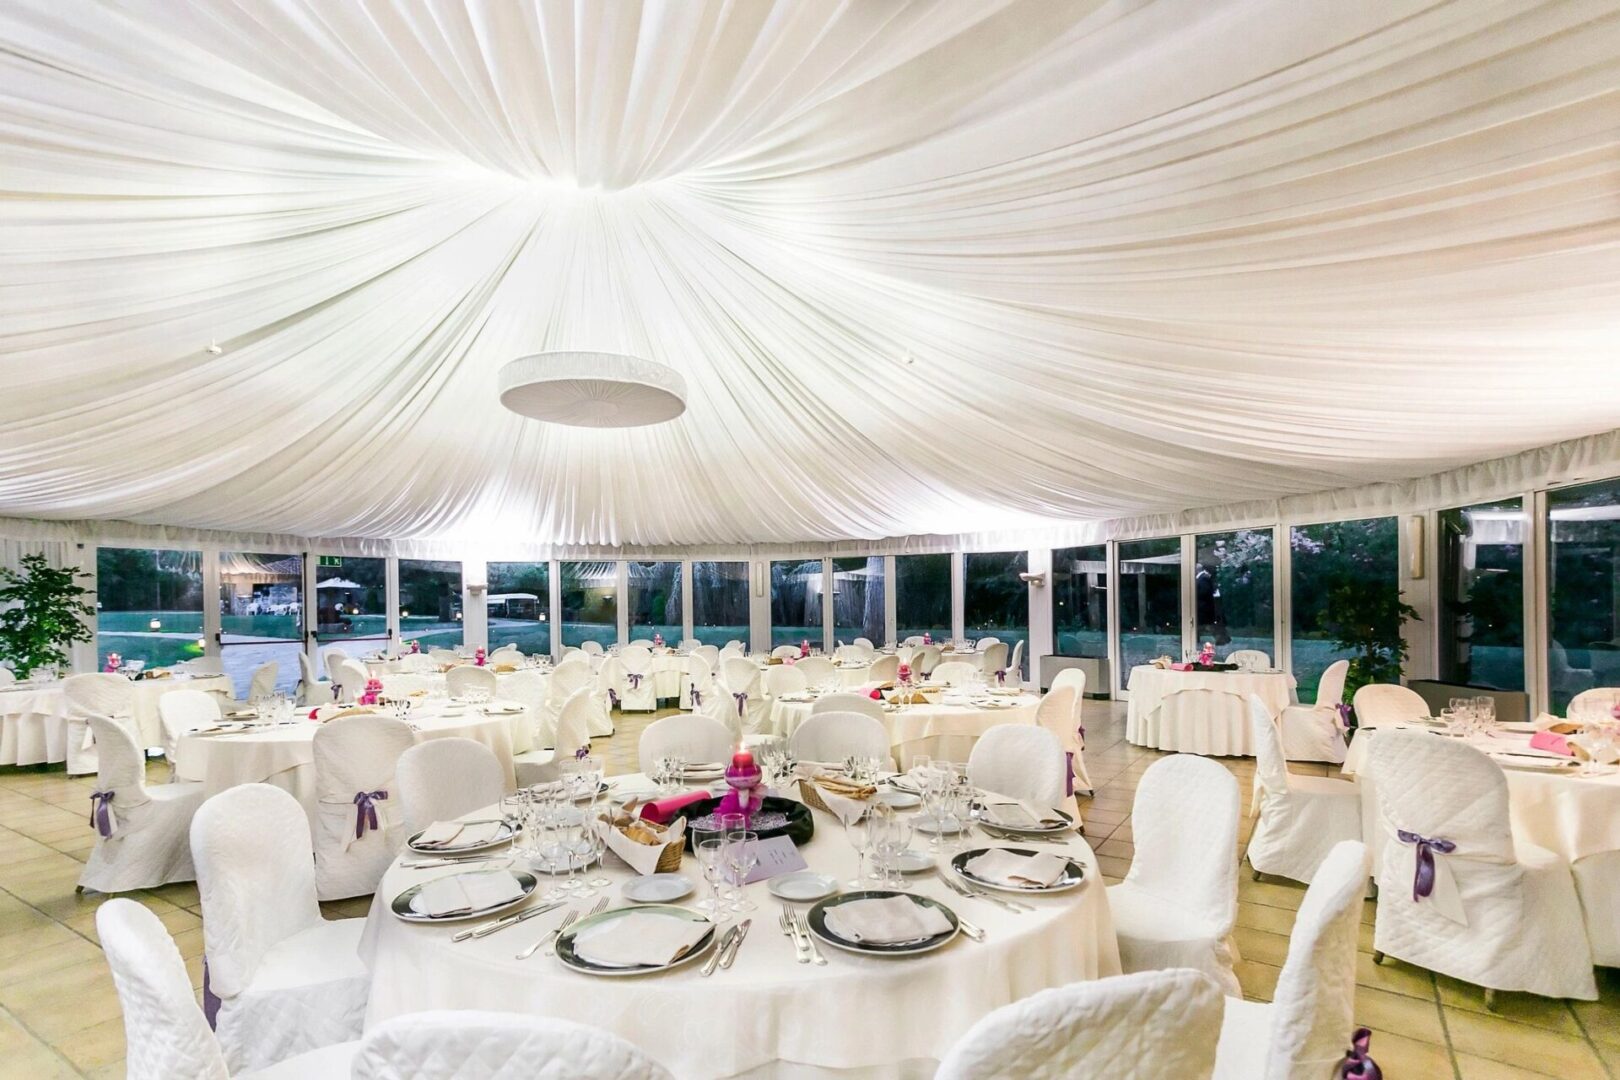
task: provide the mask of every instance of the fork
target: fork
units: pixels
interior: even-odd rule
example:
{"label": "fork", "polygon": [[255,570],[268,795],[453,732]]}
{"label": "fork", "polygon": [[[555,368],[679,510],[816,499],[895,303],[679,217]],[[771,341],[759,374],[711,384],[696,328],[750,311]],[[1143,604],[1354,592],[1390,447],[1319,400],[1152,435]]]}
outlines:
{"label": "fork", "polygon": [[806,942],[800,937],[797,926],[787,905],[783,903],[780,922],[784,935],[789,936],[794,944],[798,964],[810,963],[811,955]]}
{"label": "fork", "polygon": [[825,966],[827,962],[810,932],[804,913],[796,911],[790,911],[790,916],[795,922],[809,951],[813,963],[818,966]]}
{"label": "fork", "polygon": [[[516,959],[526,959],[543,946],[547,946],[548,953],[553,952],[557,941],[561,935],[579,916],[578,911],[571,909],[555,929],[526,949],[516,955]],[[608,898],[603,896],[592,908],[587,917],[599,914],[606,908]]]}
{"label": "fork", "polygon": [[936,875],[943,884],[953,892],[962,897],[978,899],[993,903],[1015,914],[1036,910],[1031,906],[1016,903],[1008,899],[973,889],[947,876],[936,868]]}

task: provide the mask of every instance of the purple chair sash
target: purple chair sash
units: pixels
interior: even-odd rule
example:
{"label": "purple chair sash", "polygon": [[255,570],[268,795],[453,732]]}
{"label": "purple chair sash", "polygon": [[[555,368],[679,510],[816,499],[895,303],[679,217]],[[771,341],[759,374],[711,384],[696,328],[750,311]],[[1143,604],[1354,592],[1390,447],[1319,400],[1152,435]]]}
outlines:
{"label": "purple chair sash", "polygon": [[388,798],[387,792],[383,790],[368,792],[357,792],[352,800],[357,809],[355,839],[362,839],[368,827],[374,831],[380,828],[378,817],[374,803]]}
{"label": "purple chair sash", "polygon": [[116,828],[116,820],[112,810],[112,805],[115,793],[110,790],[102,791],[98,790],[89,793],[92,804],[89,821],[102,838],[111,838]]}
{"label": "purple chair sash", "polygon": [[732,695],[736,701],[738,715],[740,719],[746,715],[746,706],[749,696],[747,692],[737,692]]}
{"label": "purple chair sash", "polygon": [[1440,838],[1427,838],[1412,832],[1397,829],[1397,834],[1402,843],[1417,844],[1417,861],[1413,885],[1413,898],[1414,902],[1431,895],[1435,884],[1436,870],[1434,853],[1448,854],[1455,851],[1456,846],[1454,842]]}
{"label": "purple chair sash", "polygon": [[643,677],[642,673],[626,673],[627,682],[629,682],[631,689],[638,691]]}
{"label": "purple chair sash", "polygon": [[1335,706],[1341,724],[1347,731],[1351,726],[1352,708],[1350,704],[1340,702]]}
{"label": "purple chair sash", "polygon": [[702,704],[702,692],[697,687],[693,686],[690,690],[690,699],[694,709],[701,708]]}
{"label": "purple chair sash", "polygon": [[1066,796],[1072,797],[1075,793],[1074,782],[1075,778],[1074,763],[1075,754],[1071,751],[1065,751],[1066,766],[1065,775]]}
{"label": "purple chair sash", "polygon": [[998,669],[993,673],[999,685],[1004,685],[1007,673],[1007,669]]}
{"label": "purple chair sash", "polygon": [[1336,1076],[1338,1080],[1382,1080],[1382,1074],[1377,1064],[1368,1056],[1371,1032],[1369,1028],[1357,1028],[1352,1037],[1352,1046],[1339,1066]]}
{"label": "purple chair sash", "polygon": [[217,1025],[217,1015],[223,1001],[211,991],[209,968],[205,954],[203,961],[203,970],[204,978],[202,991],[203,995],[203,1009],[207,1023],[211,1029],[215,1029]]}
{"label": "purple chair sash", "polygon": [[610,699],[610,703],[613,708],[618,708],[620,704],[620,700],[615,690],[611,686],[608,690],[608,694]]}

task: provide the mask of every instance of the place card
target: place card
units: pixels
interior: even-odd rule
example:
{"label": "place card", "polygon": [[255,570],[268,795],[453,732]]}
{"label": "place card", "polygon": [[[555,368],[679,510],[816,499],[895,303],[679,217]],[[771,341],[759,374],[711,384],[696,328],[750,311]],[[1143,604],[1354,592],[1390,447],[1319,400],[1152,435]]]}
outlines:
{"label": "place card", "polygon": [[753,847],[758,863],[745,879],[744,884],[750,884],[787,873],[807,869],[807,864],[791,837],[784,835],[758,840]]}

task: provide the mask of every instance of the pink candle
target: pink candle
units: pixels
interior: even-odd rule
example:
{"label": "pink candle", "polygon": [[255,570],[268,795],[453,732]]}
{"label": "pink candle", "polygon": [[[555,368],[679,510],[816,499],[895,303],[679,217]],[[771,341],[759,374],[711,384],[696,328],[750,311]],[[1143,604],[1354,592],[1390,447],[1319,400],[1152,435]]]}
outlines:
{"label": "pink candle", "polygon": [[739,750],[733,755],[732,767],[741,770],[751,770],[754,766],[754,758],[750,751],[746,750]]}

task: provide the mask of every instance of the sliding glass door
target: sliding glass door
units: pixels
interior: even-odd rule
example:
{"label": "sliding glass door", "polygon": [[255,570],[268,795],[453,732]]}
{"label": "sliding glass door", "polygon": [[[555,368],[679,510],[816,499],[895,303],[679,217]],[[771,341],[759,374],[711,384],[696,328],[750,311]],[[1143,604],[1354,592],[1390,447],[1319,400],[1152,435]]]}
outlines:
{"label": "sliding glass door", "polygon": [[303,558],[299,555],[230,551],[219,555],[221,660],[239,695],[247,695],[253,672],[267,661],[277,664],[275,690],[292,694],[300,678],[299,656],[304,647],[303,596]]}
{"label": "sliding glass door", "polygon": [[1121,687],[1128,686],[1131,669],[1165,655],[1179,661],[1182,657],[1181,542],[1178,537],[1121,542],[1117,546],[1118,568],[1118,641],[1115,651],[1120,667],[1117,678]]}

